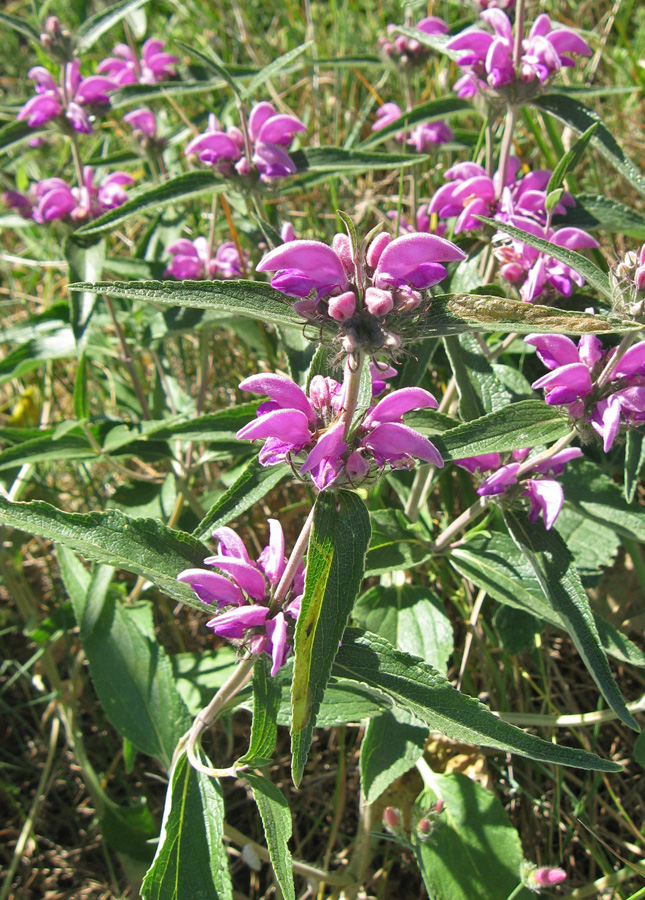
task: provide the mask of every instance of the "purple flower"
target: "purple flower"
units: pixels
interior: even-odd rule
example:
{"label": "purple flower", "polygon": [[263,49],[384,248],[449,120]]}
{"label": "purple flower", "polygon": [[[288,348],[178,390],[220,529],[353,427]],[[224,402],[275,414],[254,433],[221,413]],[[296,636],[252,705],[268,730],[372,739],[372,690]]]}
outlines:
{"label": "purple flower", "polygon": [[139,135],[151,141],[155,141],[157,134],[157,128],[155,116],[148,108],[140,108],[130,112],[122,118],[132,129],[135,135]]}
{"label": "purple flower", "polygon": [[548,867],[538,867],[534,864],[525,860],[521,865],[520,874],[521,880],[524,886],[530,890],[539,893],[542,889],[552,887],[565,881],[567,877],[566,873],[562,868]]}
{"label": "purple flower", "polygon": [[420,315],[429,304],[421,293],[445,278],[446,270],[442,262],[464,259],[465,254],[451,242],[434,235],[419,233],[408,234],[393,240],[384,232],[372,240],[361,260],[354,261],[348,238],[342,234],[336,234],[331,247],[318,241],[297,240],[280,246],[265,255],[255,269],[259,272],[273,272],[271,286],[290,297],[300,298],[294,307],[300,315],[318,323],[325,321],[339,329],[344,351],[350,353],[363,346],[371,352],[400,347],[399,333],[408,314]]}
{"label": "purple flower", "polygon": [[[430,48],[422,44],[418,40],[401,35],[396,35],[397,26],[390,23],[387,27],[387,37],[379,37],[378,42],[380,51],[387,60],[404,67],[409,65],[413,66],[423,64],[431,53]],[[415,27],[419,30],[429,35],[444,35],[450,30],[448,26],[441,18],[434,16],[428,16],[419,21]]]}
{"label": "purple flower", "polygon": [[[454,139],[454,133],[442,120],[430,123],[423,123],[415,126],[408,136],[404,131],[396,132],[395,139],[401,143],[405,142],[419,153],[425,153],[434,145],[446,143]],[[402,114],[400,107],[394,103],[386,103],[377,110],[377,120],[372,127],[372,131],[379,131],[398,119]]]}
{"label": "purple flower", "polygon": [[68,218],[76,222],[81,222],[98,216],[111,209],[122,205],[128,198],[125,188],[133,184],[135,180],[125,172],[118,171],[106,177],[98,187],[93,183],[93,169],[87,165],[83,170],[84,181],[80,188],[72,188],[60,178],[48,178],[31,187],[28,195],[12,191],[3,195],[3,199],[24,216],[40,224],[58,219]]}
{"label": "purple flower", "polygon": [[[233,529],[225,527],[217,529],[212,535],[218,542],[215,555],[206,558],[203,564],[217,568],[220,572],[197,568],[185,570],[177,576],[178,580],[190,585],[198,598],[207,605],[217,604],[218,614],[206,624],[219,636],[234,641],[245,641],[252,653],[266,652],[272,659],[272,677],[284,663],[290,651],[290,636],[287,621],[282,610],[271,616],[270,606],[272,594],[284,572],[286,563],[283,531],[278,520],[269,519],[270,536],[269,543],[253,563],[244,544]],[[287,604],[283,607],[292,619],[297,619],[302,592],[304,588],[304,568],[301,563],[294,578]]]}
{"label": "purple flower", "polygon": [[582,451],[577,448],[569,448],[555,454],[547,460],[537,463],[526,472],[523,479],[518,482],[518,472],[530,451],[526,449],[514,451],[510,456],[511,461],[503,463],[501,454],[490,454],[454,461],[459,465],[472,473],[492,471],[481,483],[476,492],[481,496],[491,496],[505,494],[520,483],[525,489],[522,495],[529,499],[529,520],[536,521],[542,514],[546,530],[552,528],[562,508],[564,498],[561,486],[554,478],[543,477],[549,475],[556,476],[562,473],[567,462],[582,456]]}
{"label": "purple flower", "polygon": [[280,374],[253,375],[240,384],[240,389],[270,396],[271,400],[258,406],[256,419],[245,426],[236,434],[239,439],[263,439],[265,443],[259,455],[260,465],[269,466],[287,460],[300,476],[309,475],[319,490],[360,480],[388,464],[391,468],[412,467],[415,457],[439,466],[444,465],[440,454],[429,440],[404,424],[402,416],[415,409],[436,408],[437,402],[430,393],[420,388],[406,388],[387,395],[370,409],[352,435],[351,445],[346,441],[344,424],[341,415],[343,408],[343,387],[333,379],[316,376],[312,379],[308,396],[298,385]]}
{"label": "purple flower", "polygon": [[186,155],[196,154],[202,163],[216,167],[221,174],[229,176],[235,173],[242,176],[249,176],[255,167],[263,181],[267,182],[296,173],[296,167],[286,151],[296,134],[306,130],[304,124],[295,116],[278,113],[270,103],[264,102],[254,105],[248,120],[248,135],[252,151],[251,160],[245,155],[246,147],[243,132],[233,126],[224,131],[220,127],[216,117],[211,114],[207,131],[190,142],[184,151]]}
{"label": "purple flower", "polygon": [[97,71],[101,73],[106,72],[118,87],[138,83],[151,85],[176,75],[174,65],[179,62],[178,58],[164,51],[165,42],[153,38],[146,41],[143,45],[140,60],[132,49],[126,44],[118,44],[113,50],[113,56],[105,59],[98,64]]}
{"label": "purple flower", "polygon": [[[219,246],[212,257],[208,241],[203,237],[197,237],[193,242],[184,238],[176,240],[167,248],[167,252],[174,257],[165,270],[164,275],[179,280],[220,279],[226,280],[243,277],[243,268],[239,253],[234,243],[227,242]],[[246,252],[243,259],[246,265]]]}
{"label": "purple flower", "polygon": [[[514,36],[509,18],[501,9],[486,3],[487,7],[479,15],[494,33],[475,27],[468,28],[446,43],[447,50],[464,51],[458,62],[466,74],[454,85],[460,96],[472,96],[478,90],[504,93],[507,85],[512,85],[518,80],[513,58]],[[560,28],[553,30],[548,15],[542,14],[534,21],[527,38],[523,40],[519,71],[521,83],[530,83],[536,81],[542,86],[564,66],[574,66],[570,55],[590,55],[591,51],[586,43],[572,29]]]}
{"label": "purple flower", "polygon": [[109,105],[108,92],[116,88],[116,84],[108,78],[99,75],[82,78],[80,71],[80,61],[76,59],[63,66],[60,87],[55,81],[50,72],[42,66],[32,67],[27,76],[36,82],[36,95],[26,102],[16,117],[20,121],[26,120],[29,127],[39,127],[64,115],[75,131],[88,134],[92,132],[92,127],[85,108],[104,107]]}

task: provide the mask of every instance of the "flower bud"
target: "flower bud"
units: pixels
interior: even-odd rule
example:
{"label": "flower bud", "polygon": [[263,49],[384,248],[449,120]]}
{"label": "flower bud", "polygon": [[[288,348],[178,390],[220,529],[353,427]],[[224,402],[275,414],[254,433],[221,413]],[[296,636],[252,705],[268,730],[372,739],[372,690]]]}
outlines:
{"label": "flower bud", "polygon": [[645,291],[645,266],[641,266],[635,271],[634,279],[637,290],[641,292]]}
{"label": "flower bud", "polygon": [[354,271],[354,263],[351,245],[349,238],[346,234],[338,233],[334,235],[332,243],[332,248],[341,261],[346,272],[350,276]]}
{"label": "flower bud", "polygon": [[381,317],[387,315],[394,308],[394,303],[392,293],[383,289],[374,287],[368,287],[365,292],[365,304],[369,312],[376,317]]}
{"label": "flower bud", "polygon": [[371,242],[366,253],[366,262],[369,267],[373,269],[377,266],[379,260],[382,253],[391,241],[390,235],[385,232],[382,232],[375,237]]}
{"label": "flower bud", "polygon": [[354,314],[356,310],[356,297],[353,291],[346,291],[338,296],[329,298],[328,305],[328,312],[331,318],[337,321],[345,321],[351,318]]}
{"label": "flower bud", "polygon": [[383,815],[383,825],[389,830],[398,830],[401,826],[401,815],[399,811],[393,807],[389,806],[385,808]]}
{"label": "flower bud", "polygon": [[530,861],[524,860],[520,867],[520,878],[525,887],[534,892],[540,892],[543,888],[548,888],[565,881],[567,877],[566,873],[563,869],[554,867],[538,867]]}

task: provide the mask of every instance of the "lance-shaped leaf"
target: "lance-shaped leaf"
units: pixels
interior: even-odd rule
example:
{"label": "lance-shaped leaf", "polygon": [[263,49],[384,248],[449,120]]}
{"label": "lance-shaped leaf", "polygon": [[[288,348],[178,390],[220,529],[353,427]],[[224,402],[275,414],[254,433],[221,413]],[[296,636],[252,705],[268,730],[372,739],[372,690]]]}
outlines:
{"label": "lance-shaped leaf", "polygon": [[291,66],[312,45],[312,41],[308,41],[276,58],[266,66],[256,73],[244,90],[242,90],[240,95],[243,100],[254,96],[256,92],[260,87],[265,88],[268,82],[282,71]]}
{"label": "lance-shaped leaf", "polygon": [[461,418],[466,421],[506,408],[511,403],[511,394],[497,376],[490,362],[483,352],[474,335],[467,333],[459,336],[444,339],[445,348],[453,371],[459,397],[459,413]]}
{"label": "lance-shaped leaf", "polygon": [[225,81],[220,77],[201,80],[159,82],[152,84],[133,84],[125,85],[110,94],[110,105],[112,109],[122,109],[132,106],[137,106],[155,101],[162,101],[190,95],[204,94],[219,91],[225,86]]}
{"label": "lance-shaped leaf", "polygon": [[[527,333],[593,334],[623,333],[643,328],[636,322],[553,308],[537,304],[531,304],[497,296],[484,296],[466,293],[445,294],[433,298],[432,305],[423,323],[423,332],[426,338],[459,334],[469,331],[502,333],[507,332]],[[523,232],[513,228],[514,236],[524,238]],[[512,226],[495,223],[500,229],[507,230]],[[544,243],[550,249],[555,245]],[[528,235],[534,242],[538,240]]]}
{"label": "lance-shaped leaf", "polygon": [[582,459],[569,466],[559,478],[563,486],[565,502],[590,519],[609,525],[618,533],[628,538],[645,543],[645,512],[640,505],[626,502],[621,488],[590,461]]}
{"label": "lance-shaped leaf", "polygon": [[109,590],[115,570],[109,566],[96,566],[91,577],[74,554],[63,548],[57,548],[62,577],[71,601],[95,689],[109,719],[118,732],[142,752],[157,758],[168,768],[176,745],[190,724],[188,712],[176,688],[170,660],[155,636],[150,604],[124,606]]}
{"label": "lance-shaped leaf", "polygon": [[0,154],[4,154],[15,147],[38,135],[44,129],[30,127],[26,121],[11,122],[0,129]]}
{"label": "lance-shaped leaf", "polygon": [[630,207],[613,198],[589,194],[575,194],[576,206],[567,210],[566,215],[554,217],[553,223],[555,227],[566,226],[578,227],[588,231],[601,231],[626,235],[642,241],[645,237],[645,217]]}
{"label": "lance-shaped leaf", "polygon": [[417,658],[393,648],[385,639],[349,627],[345,632],[334,665],[334,674],[363,683],[390,700],[395,707],[404,709],[426,724],[429,728],[457,741],[497,749],[546,762],[599,771],[618,771],[620,767],[583,750],[555,745],[502,721],[479,701],[456,690],[444,676]]}
{"label": "lance-shaped leaf", "polygon": [[396,716],[392,710],[369,720],[361,745],[360,760],[361,788],[368,803],[372,803],[398,778],[411,769],[423,754],[428,735],[428,728],[401,710],[396,710]]}
{"label": "lance-shaped leaf", "polygon": [[257,456],[254,456],[246,466],[237,479],[214,504],[194,532],[194,536],[202,540],[209,538],[215,528],[221,527],[236,519],[260,500],[281,481],[292,473],[287,463],[269,467],[264,467],[259,464]]}
{"label": "lance-shaped leaf", "polygon": [[4,12],[0,12],[0,25],[3,25],[20,34],[40,47],[40,32],[35,28],[22,16],[15,16]]}
{"label": "lance-shaped leaf", "polygon": [[387,170],[398,167],[407,166],[424,161],[428,159],[427,155],[417,154],[387,153],[374,150],[353,150],[336,147],[321,147],[294,151],[289,154],[297,168],[298,175],[339,174],[346,172],[354,173],[373,170]]}
{"label": "lance-shaped leaf", "polygon": [[531,235],[512,225],[492,219],[480,216],[475,216],[479,220],[548,255],[563,262],[585,278],[589,285],[596,289],[606,299],[611,301],[612,293],[608,276],[595,264],[578,252],[559,246],[549,241]]}
{"label": "lance-shaped leaf", "polygon": [[612,134],[605,126],[595,112],[589,109],[573,97],[558,93],[551,93],[541,95],[532,100],[532,105],[554,116],[579,133],[585,133],[593,124],[599,124],[591,139],[591,144],[628,182],[640,195],[645,196],[645,179],[639,169],[626,155]]}
{"label": "lance-shaped leaf", "polygon": [[[100,237],[86,246],[82,246],[69,239],[65,242],[64,251],[68,265],[69,281],[95,282],[103,277],[103,266],[105,258],[105,240]],[[86,339],[86,330],[95,307],[97,295],[93,293],[81,293],[73,292],[69,294],[70,316],[70,322],[79,350],[84,347]]]}
{"label": "lance-shaped leaf", "polygon": [[292,768],[294,783],[298,785],[302,777],[316,719],[342,635],[362,582],[365,566],[365,556],[370,538],[369,518],[364,502],[357,494],[346,490],[333,492],[323,491],[317,496],[307,558],[305,589],[297,624],[294,643],[295,655],[292,689]]}
{"label": "lance-shaped leaf", "polygon": [[366,575],[378,575],[411,568],[419,565],[433,556],[433,552],[426,534],[422,531],[420,526],[412,526],[407,521],[402,511],[393,509],[384,509],[371,512],[372,536],[366,562]]}
{"label": "lance-shaped leaf", "polygon": [[270,763],[274,751],[277,738],[277,717],[281,699],[281,686],[276,680],[270,676],[270,664],[267,657],[263,656],[255,663],[253,671],[253,715],[249,748],[246,754],[237,761],[236,765],[244,765],[259,767]]}
{"label": "lance-shaped leaf", "polygon": [[[142,882],[141,900],[232,900],[232,888],[228,867],[226,850],[223,843],[224,803],[219,782],[193,768],[184,753],[180,755],[171,772],[166,798],[160,840],[153,863]],[[210,761],[201,758],[208,766]]]}
{"label": "lance-shaped leaf", "polygon": [[446,44],[451,40],[451,36],[442,34],[428,34],[416,28],[404,26],[396,26],[393,33],[400,34],[418,41],[421,44],[456,61],[463,55],[463,51],[450,50],[446,48]]}
{"label": "lance-shaped leaf", "polygon": [[473,105],[467,101],[456,97],[450,97],[433,100],[417,106],[402,115],[391,123],[376,132],[361,145],[365,148],[372,147],[391,137],[395,136],[398,132],[408,132],[416,125],[434,121],[458,114],[471,114],[475,112]]}
{"label": "lance-shaped leaf", "polygon": [[632,503],[639,482],[640,474],[645,464],[645,442],[643,433],[630,428],[627,433],[626,440],[624,474],[624,495],[625,499],[628,504]]}
{"label": "lance-shaped leaf", "polygon": [[292,833],[292,818],[288,803],[279,788],[266,778],[256,773],[246,772],[243,776],[250,786],[261,817],[272,866],[284,900],[295,900],[295,889],[293,879],[292,857],[288,847],[288,842]]}
{"label": "lance-shaped leaf", "polygon": [[176,576],[186,568],[201,567],[210,549],[189,534],[169,528],[157,520],[140,518],[131,518],[116,510],[83,514],[64,512],[45,502],[13,503],[0,497],[0,523],[28,533],[38,535],[76,551],[87,559],[124,569],[146,578],[172,597],[203,612],[204,608],[188,586],[176,581]]}
{"label": "lance-shaped leaf", "polygon": [[594,122],[575,143],[571,148],[559,161],[551,176],[546,189],[547,195],[561,188],[568,173],[572,171],[582,157],[587,146],[593,135],[599,126],[599,122]]}
{"label": "lance-shaped leaf", "polygon": [[78,283],[69,285],[68,291],[90,291],[124,299],[203,309],[214,308],[233,316],[244,316],[279,325],[296,325],[302,327],[304,321],[294,310],[283,294],[263,282],[241,281],[170,281],[162,282],[151,281],[147,282],[103,282],[91,284]]}
{"label": "lance-shaped leaf", "polygon": [[213,194],[224,190],[225,186],[222,181],[217,179],[211,170],[195,170],[175,176],[160,184],[146,187],[131,195],[129,200],[120,206],[110,210],[77,230],[74,234],[75,241],[87,236],[92,236],[112,231],[132,216],[150,210],[157,211],[170,203],[186,201],[200,196]]}
{"label": "lance-shaped leaf", "polygon": [[587,668],[610,706],[623,723],[639,732],[639,726],[629,711],[612,675],[589,605],[588,599],[575,566],[573,556],[556,530],[548,531],[539,523],[532,523],[524,516],[508,511],[505,516],[510,533],[519,548],[526,556],[531,565],[547,599],[557,613],[575,644]]}
{"label": "lance-shaped leaf", "polygon": [[76,35],[76,50],[79,54],[86,51],[106,32],[130,13],[144,5],[148,0],[121,0],[123,1],[97,13],[86,20],[79,28]]}

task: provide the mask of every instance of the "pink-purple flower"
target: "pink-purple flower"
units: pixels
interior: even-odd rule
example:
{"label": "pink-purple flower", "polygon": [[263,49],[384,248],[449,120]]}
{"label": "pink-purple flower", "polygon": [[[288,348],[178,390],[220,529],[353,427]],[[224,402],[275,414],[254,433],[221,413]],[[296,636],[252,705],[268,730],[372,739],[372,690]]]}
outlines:
{"label": "pink-purple flower", "polygon": [[304,124],[295,116],[276,112],[275,108],[268,102],[261,102],[254,106],[248,118],[248,139],[251,156],[249,160],[244,133],[238,127],[230,126],[224,131],[220,126],[216,117],[211,113],[206,132],[193,139],[184,151],[187,156],[196,154],[202,163],[216,167],[221,174],[228,176],[235,174],[248,177],[256,169],[261,180],[267,182],[296,173],[296,167],[287,150],[296,134],[306,130]]}
{"label": "pink-purple flower", "polygon": [[388,394],[369,409],[350,437],[342,417],[344,398],[342,385],[333,379],[320,376],[312,378],[308,395],[290,379],[277,374],[258,374],[244,380],[239,386],[243,390],[266,395],[272,398],[258,407],[256,419],[242,428],[236,436],[241,439],[266,441],[259,454],[260,464],[267,467],[287,460],[299,476],[309,476],[319,490],[359,482],[388,465],[393,468],[411,468],[415,458],[440,466],[444,465],[440,455],[430,440],[403,423],[404,414],[416,409],[434,408],[438,405],[432,394],[420,388],[405,388]]}
{"label": "pink-purple flower", "polygon": [[269,543],[255,561],[251,560],[244,543],[234,530],[224,526],[214,531],[213,536],[218,542],[215,554],[204,559],[204,565],[212,568],[194,568],[185,570],[177,576],[177,580],[189,584],[199,599],[209,606],[215,604],[218,612],[207,624],[215,634],[234,642],[243,642],[253,654],[266,653],[272,660],[271,676],[275,675],[290,654],[292,630],[286,617],[296,621],[304,588],[304,566],[300,565],[294,578],[286,601],[278,612],[271,609],[272,597],[286,567],[284,536],[280,522],[269,518]]}
{"label": "pink-purple flower", "polygon": [[345,352],[352,353],[362,348],[370,352],[399,348],[406,316],[420,317],[428,307],[423,292],[445,278],[446,270],[442,263],[465,258],[463,251],[450,242],[435,235],[417,233],[404,235],[394,240],[386,233],[379,233],[369,244],[362,257],[355,260],[347,234],[336,234],[331,247],[319,241],[298,240],[282,245],[266,254],[257,266],[256,271],[274,273],[270,285],[288,296],[299,299],[294,307],[301,316],[319,324],[327,323],[339,329]]}
{"label": "pink-purple flower", "polygon": [[116,88],[116,83],[110,79],[101,75],[82,77],[80,73],[80,61],[75,59],[61,67],[61,84],[57,84],[51,73],[44,66],[36,66],[29,70],[28,75],[36,84],[36,95],[28,100],[18,114],[17,119],[35,128],[56,120],[67,121],[75,131],[87,134],[93,132],[89,114],[100,108],[106,108],[109,104],[108,92]]}
{"label": "pink-purple flower", "polygon": [[127,44],[119,43],[113,50],[113,56],[105,59],[98,64],[97,71],[101,73],[106,73],[118,87],[139,83],[151,85],[176,75],[175,65],[179,62],[178,58],[164,51],[164,42],[158,39],[150,38],[143,45],[140,58]]}
{"label": "pink-purple flower", "polygon": [[80,187],[70,187],[63,179],[55,177],[43,180],[32,186],[28,194],[15,191],[6,192],[2,199],[26,218],[31,218],[39,224],[59,219],[68,219],[74,222],[82,222],[100,215],[125,203],[128,198],[126,188],[134,183],[134,179],[125,172],[117,171],[107,176],[98,186],[94,184],[94,175],[92,167],[86,166],[83,170],[83,183]]}
{"label": "pink-purple flower", "polygon": [[[434,145],[439,145],[454,140],[454,132],[442,121],[417,124],[409,134],[403,131],[396,133],[395,138],[399,143],[406,143],[419,153],[425,153]],[[372,131],[378,132],[402,116],[401,108],[395,103],[390,102],[381,106],[376,114],[377,120],[372,126]]]}
{"label": "pink-purple flower", "polygon": [[173,242],[166,251],[174,257],[164,272],[166,276],[181,280],[220,279],[227,280],[243,277],[243,273],[246,263],[247,254],[244,252],[244,266],[237,248],[233,242],[227,242],[219,246],[213,254],[206,238],[199,236],[193,242],[183,237]]}
{"label": "pink-purple flower", "polygon": [[609,371],[609,376],[599,385],[600,376],[616,357],[615,348],[605,352],[599,339],[594,335],[584,335],[576,345],[569,337],[558,335],[528,335],[525,341],[535,347],[539,358],[551,371],[534,382],[532,388],[545,390],[545,399],[548,404],[566,406],[570,416],[582,424],[588,423],[602,438],[605,452],[611,449],[621,427],[638,426],[645,422],[645,342],[641,342],[626,350]]}
{"label": "pink-purple flower", "polygon": [[157,136],[157,125],[155,117],[151,110],[144,108],[138,108],[124,115],[123,119],[132,129],[134,134],[150,141],[156,140]]}
{"label": "pink-purple flower", "polygon": [[508,16],[501,9],[490,6],[479,14],[483,21],[492,29],[492,33],[477,27],[471,27],[452,38],[446,45],[447,49],[464,52],[457,62],[465,73],[454,86],[459,96],[470,97],[479,91],[490,91],[503,92],[519,82],[525,85],[543,85],[563,67],[570,67],[574,65],[571,55],[590,55],[591,51],[585,41],[573,30],[566,28],[553,28],[547,14],[540,14],[532,25],[527,38],[523,39],[518,73],[513,60],[514,40],[513,30]]}
{"label": "pink-purple flower", "polygon": [[[430,48],[422,44],[416,39],[396,34],[397,26],[390,23],[387,27],[387,37],[380,36],[378,40],[379,48],[384,57],[391,62],[401,66],[420,65],[427,59],[431,52]],[[414,27],[428,35],[445,35],[450,29],[445,21],[435,16],[428,16],[419,21]]]}
{"label": "pink-purple flower", "polygon": [[539,892],[546,888],[551,888],[556,885],[563,883],[567,877],[566,872],[562,869],[557,867],[545,866],[539,867],[530,861],[524,860],[521,865],[520,870],[520,876],[523,885],[530,890],[535,892]]}
{"label": "pink-purple flower", "polygon": [[529,504],[528,518],[534,522],[542,515],[546,530],[552,528],[562,508],[564,499],[562,487],[555,479],[564,469],[567,462],[582,456],[582,451],[577,448],[569,448],[554,454],[548,459],[525,469],[522,479],[518,481],[520,469],[530,453],[530,449],[516,450],[510,456],[510,460],[505,462],[501,454],[496,453],[456,460],[456,464],[473,473],[492,472],[484,478],[477,489],[477,493],[481,496],[503,495],[520,484],[524,489],[521,495],[527,497]]}

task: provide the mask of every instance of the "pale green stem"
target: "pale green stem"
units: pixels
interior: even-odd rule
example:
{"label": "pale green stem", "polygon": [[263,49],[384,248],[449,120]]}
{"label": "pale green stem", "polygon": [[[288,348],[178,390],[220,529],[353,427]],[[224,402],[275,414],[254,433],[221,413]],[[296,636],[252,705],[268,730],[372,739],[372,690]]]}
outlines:
{"label": "pale green stem", "polygon": [[344,392],[343,409],[341,415],[341,419],[343,422],[343,436],[345,440],[347,439],[356,410],[360,385],[362,370],[365,360],[364,354],[359,351],[347,359],[345,370],[344,385]]}
{"label": "pale green stem", "polygon": [[523,48],[522,46],[524,34],[524,29],[526,6],[526,0],[517,0],[515,16],[514,33],[513,65],[518,73]]}
{"label": "pale green stem", "polygon": [[114,304],[111,297],[105,295],[105,300],[108,311],[113,323],[122,351],[122,359],[127,369],[144,417],[147,420],[152,420],[152,415],[148,403],[139,378],[136,369],[125,335],[118,321]]}
{"label": "pale green stem", "polygon": [[294,546],[281,578],[276,588],[271,606],[273,609],[277,609],[285,598],[307,549],[313,523],[314,511],[313,506]]}
{"label": "pale green stem", "polygon": [[506,182],[506,178],[513,140],[517,114],[517,108],[510,104],[507,110],[498,166],[496,192],[496,199],[499,200]]}
{"label": "pale green stem", "polygon": [[615,352],[601,373],[596,383],[596,388],[601,391],[610,380],[614,370],[626,352],[636,339],[639,333],[631,332],[624,336]]}

